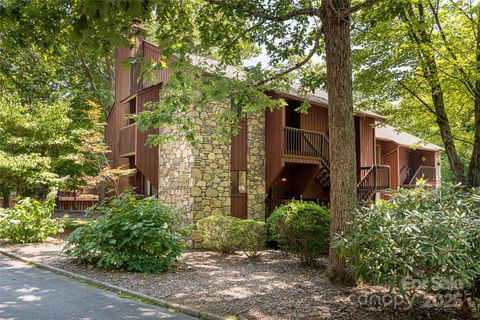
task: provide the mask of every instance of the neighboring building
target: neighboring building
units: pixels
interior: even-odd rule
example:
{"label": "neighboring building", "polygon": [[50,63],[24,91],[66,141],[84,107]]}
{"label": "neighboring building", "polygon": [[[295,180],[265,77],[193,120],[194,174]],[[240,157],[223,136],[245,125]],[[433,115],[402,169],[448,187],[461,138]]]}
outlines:
{"label": "neighboring building", "polygon": [[[168,71],[157,72],[158,85],[136,83],[139,69],[125,70],[121,62],[137,52],[122,48],[116,50],[115,104],[107,119],[106,140],[112,152],[110,156],[114,167],[123,166],[138,169],[136,175],[123,183],[123,187],[130,185],[139,193],[147,195],[158,194],[159,199],[184,211],[192,221],[214,214],[229,214],[242,218],[265,219],[275,207],[294,198],[324,203],[329,203],[330,184],[327,95],[320,92],[303,97],[293,90],[287,93],[269,93],[272,99],[284,98],[288,105],[282,109],[251,114],[245,119],[240,119],[241,131],[228,145],[216,140],[213,134],[216,124],[212,119],[214,114],[224,108],[230,108],[230,104],[211,104],[193,116],[200,141],[194,146],[186,141],[167,142],[160,147],[151,148],[145,145],[148,134],[163,134],[153,131],[144,134],[137,129],[135,123],[125,117],[129,114],[141,113],[147,101],[158,101],[162,84],[168,80]],[[389,143],[403,144],[392,139],[380,138],[375,124],[385,119],[372,112],[356,112],[355,117],[356,143],[357,148],[358,200],[369,201],[378,193],[398,186],[397,166],[390,177],[389,147],[382,145]],[[138,46],[142,56],[158,61],[159,56],[158,48],[153,44],[138,38]],[[301,114],[294,111],[304,100],[312,104],[307,114]],[[411,172],[418,167],[416,158],[412,156]]]}
{"label": "neighboring building", "polygon": [[399,187],[407,188],[413,186],[415,186],[417,179],[423,178],[427,185],[435,187],[439,186],[441,182],[440,157],[440,153],[443,149],[436,145],[424,142],[420,139],[407,133],[399,131],[393,127],[388,125],[381,125],[376,128],[376,162],[382,164],[390,166],[391,170],[391,188],[395,189]]}

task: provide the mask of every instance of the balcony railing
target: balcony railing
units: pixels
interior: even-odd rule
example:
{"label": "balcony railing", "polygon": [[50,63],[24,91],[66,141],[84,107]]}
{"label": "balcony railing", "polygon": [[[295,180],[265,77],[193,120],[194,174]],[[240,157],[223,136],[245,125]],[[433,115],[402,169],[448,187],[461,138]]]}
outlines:
{"label": "balcony railing", "polygon": [[135,154],[136,126],[135,124],[131,124],[127,126],[120,129],[119,136],[119,154],[121,157],[130,156]]}
{"label": "balcony railing", "polygon": [[417,180],[421,179],[426,180],[427,184],[436,184],[436,177],[437,175],[436,168],[431,166],[420,166],[409,182],[409,185],[415,185]]}
{"label": "balcony railing", "polygon": [[[390,187],[390,166],[386,165],[381,165],[375,164],[367,170],[365,174],[357,186],[357,195],[359,200],[367,202],[373,197],[373,195],[377,192],[391,188]],[[361,170],[368,169],[366,168],[361,168]]]}
{"label": "balcony railing", "polygon": [[328,139],[324,134],[320,132],[295,128],[289,127],[284,127],[284,155],[289,156],[320,158],[329,167],[329,143]]}

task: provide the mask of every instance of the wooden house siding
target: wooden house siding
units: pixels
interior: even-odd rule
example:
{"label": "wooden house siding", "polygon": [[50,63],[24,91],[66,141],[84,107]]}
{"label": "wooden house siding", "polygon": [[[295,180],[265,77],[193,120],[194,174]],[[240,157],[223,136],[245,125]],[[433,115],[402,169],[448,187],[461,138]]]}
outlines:
{"label": "wooden house siding", "polygon": [[399,149],[397,145],[392,142],[386,141],[377,141],[376,143],[380,146],[381,150],[381,159],[380,164],[385,165],[389,165],[391,169],[390,180],[390,184],[393,189],[397,188],[399,184],[399,169],[398,165],[399,157]]}
{"label": "wooden house siding", "polygon": [[[158,46],[146,41],[143,41],[142,44],[143,57],[157,63],[161,61],[161,57],[160,55]],[[155,76],[158,83],[164,83],[168,81],[169,73],[169,68],[157,71],[156,70]],[[150,86],[155,85],[147,80],[143,85],[142,89],[150,87]]]}
{"label": "wooden house siding", "polygon": [[[149,134],[155,134],[159,131],[152,130],[145,132],[141,132],[133,125],[127,126],[129,122],[125,117],[130,110],[128,109],[129,103],[132,99],[136,99],[136,113],[142,112],[147,101],[158,101],[160,87],[168,78],[168,74],[167,70],[163,70],[156,72],[158,85],[153,85],[149,82],[143,83],[137,83],[139,75],[139,69],[134,67],[129,69],[124,66],[124,61],[129,57],[134,55],[137,49],[119,48],[115,52],[116,65],[115,68],[115,103],[107,119],[107,125],[105,133],[105,140],[111,151],[107,156],[112,162],[113,167],[137,168],[157,189],[158,185],[158,147],[151,148],[145,144]],[[148,42],[139,40],[137,44],[142,53],[143,57],[149,58],[155,62],[160,62],[160,55],[156,46]],[[137,175],[129,181],[135,184],[138,190],[142,189],[143,180]],[[128,185],[128,179],[123,179],[120,184],[122,190]]]}
{"label": "wooden house siding", "polygon": [[[421,166],[426,166],[435,167],[435,151],[421,150],[415,150],[412,154],[412,162],[413,168],[417,168]],[[422,156],[425,157],[425,162],[422,161]]]}
{"label": "wooden house siding", "polygon": [[232,139],[231,144],[231,170],[242,170],[247,171],[247,141],[248,125],[246,119],[242,119],[239,124],[240,126],[240,130],[238,134]]}
{"label": "wooden house siding", "polygon": [[[247,171],[248,167],[247,161],[248,155],[247,156],[248,136],[248,123],[246,119],[240,119],[240,132],[231,140],[230,157],[230,165],[231,175],[237,175],[239,171]],[[230,210],[232,216],[244,219],[248,218],[248,194],[249,190],[247,188],[246,193],[234,193],[231,189],[231,199]],[[247,180],[248,178],[248,171],[247,174]]]}
{"label": "wooden house siding", "polygon": [[133,55],[133,50],[126,48],[117,48],[116,51],[116,55],[115,59],[116,63],[115,68],[115,101],[116,103],[121,101],[128,97],[132,93],[131,86],[131,75],[129,69],[124,66],[123,62],[129,57]]}
{"label": "wooden house siding", "polygon": [[[144,132],[137,130],[136,146],[135,165],[152,184],[158,189],[158,163],[159,151],[158,146],[152,147],[147,145],[147,139],[150,134],[158,134],[158,130],[152,129],[146,132]],[[137,113],[142,113],[145,109],[145,104],[148,102],[155,102],[159,101],[159,94],[160,86],[158,85],[145,90],[139,93],[137,97]]]}
{"label": "wooden house siding", "polygon": [[375,142],[374,129],[375,119],[366,117],[360,119],[360,154],[361,152],[360,161],[360,167],[371,167],[375,162]]}
{"label": "wooden house siding", "polygon": [[307,114],[301,114],[301,128],[303,129],[315,131],[324,133],[328,136],[328,109],[324,107],[314,105],[310,107]]}
{"label": "wooden house siding", "polygon": [[265,110],[265,154],[267,161],[266,160],[265,177],[265,185],[267,191],[269,189],[282,170],[284,166],[283,152],[284,138],[283,129],[285,125],[285,114],[284,109],[278,109],[273,111]]}

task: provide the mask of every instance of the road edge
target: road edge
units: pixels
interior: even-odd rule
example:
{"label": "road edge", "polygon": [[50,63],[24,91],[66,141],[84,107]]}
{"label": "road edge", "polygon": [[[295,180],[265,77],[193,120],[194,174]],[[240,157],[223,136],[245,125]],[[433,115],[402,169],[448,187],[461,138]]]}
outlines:
{"label": "road edge", "polygon": [[106,282],[98,280],[79,274],[29,259],[3,249],[0,249],[0,254],[38,267],[45,270],[55,273],[77,280],[81,280],[93,285],[118,293],[127,294],[136,298],[143,299],[161,307],[174,309],[184,314],[202,319],[211,320],[231,320],[236,318],[234,317],[225,317],[187,306],[154,297],[135,291],[122,287]]}

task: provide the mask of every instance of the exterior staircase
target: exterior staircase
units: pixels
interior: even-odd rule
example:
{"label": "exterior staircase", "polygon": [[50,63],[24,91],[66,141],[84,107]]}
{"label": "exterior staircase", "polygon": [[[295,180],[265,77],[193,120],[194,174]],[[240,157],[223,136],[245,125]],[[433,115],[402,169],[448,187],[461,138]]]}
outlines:
{"label": "exterior staircase", "polygon": [[[314,177],[324,188],[329,189],[331,184],[330,173],[329,146],[329,140],[324,134],[320,132],[291,128],[285,128],[293,131],[293,137],[292,141],[296,141],[300,148],[300,153],[303,153],[307,156],[318,158],[321,163],[317,172]],[[390,187],[390,167],[388,166],[375,164],[370,167],[357,185],[357,197],[360,202],[369,202],[377,192],[385,190]]]}

